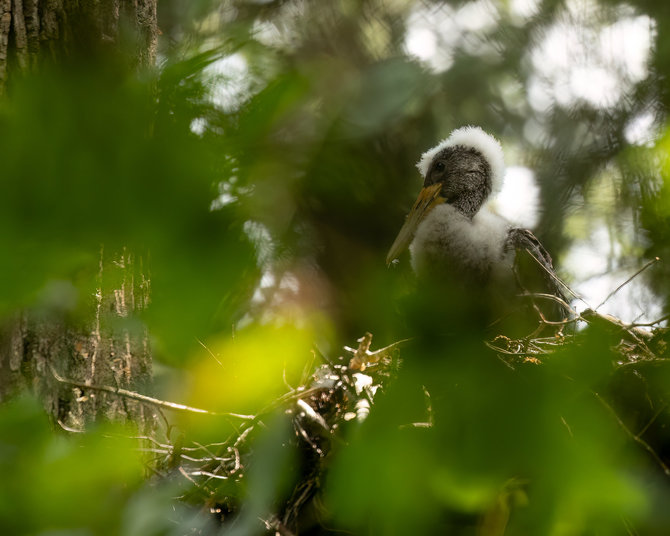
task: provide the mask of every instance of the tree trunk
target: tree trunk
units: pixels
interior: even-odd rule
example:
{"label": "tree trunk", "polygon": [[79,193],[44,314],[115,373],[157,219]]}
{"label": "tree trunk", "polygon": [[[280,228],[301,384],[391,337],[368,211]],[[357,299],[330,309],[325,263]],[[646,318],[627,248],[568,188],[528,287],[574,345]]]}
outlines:
{"label": "tree trunk", "polygon": [[[100,418],[134,422],[145,433],[152,426],[154,417],[148,407],[95,388],[101,386],[145,391],[151,380],[152,363],[147,334],[136,316],[149,304],[150,286],[145,258],[127,250],[111,252],[101,247],[95,293],[84,297],[87,313],[82,320],[67,319],[66,315],[49,312],[21,311],[0,329],[0,401],[27,388],[40,397],[52,419],[66,429],[81,429],[89,422]],[[96,57],[96,52],[112,51],[121,55],[130,68],[140,69],[152,66],[155,60],[157,39],[156,0],[107,0],[103,1],[61,0],[0,0],[0,95],[11,87],[12,76],[38,68],[42,62],[56,63],[87,56]],[[68,287],[60,290],[67,293],[69,283],[53,282],[55,286]]]}
{"label": "tree trunk", "polygon": [[141,259],[137,260],[132,253],[126,251],[110,256],[101,251],[95,294],[87,305],[90,310],[84,322],[72,323],[57,315],[46,313],[20,313],[6,328],[0,338],[0,400],[20,390],[31,389],[40,396],[47,411],[63,428],[81,430],[89,422],[96,419],[121,420],[136,423],[141,430],[146,431],[152,427],[153,414],[138,402],[126,400],[118,396],[96,390],[96,386],[108,386],[125,389],[144,390],[151,381],[151,358],[146,331],[134,317],[148,305],[150,286]]}
{"label": "tree trunk", "polygon": [[59,61],[65,56],[88,54],[97,50],[113,47],[117,52],[125,52],[130,63],[140,67],[150,67],[155,63],[158,30],[157,21],[157,0],[106,0],[100,1],[60,0],[0,0],[0,94],[2,94],[12,74],[30,69],[47,57]]}

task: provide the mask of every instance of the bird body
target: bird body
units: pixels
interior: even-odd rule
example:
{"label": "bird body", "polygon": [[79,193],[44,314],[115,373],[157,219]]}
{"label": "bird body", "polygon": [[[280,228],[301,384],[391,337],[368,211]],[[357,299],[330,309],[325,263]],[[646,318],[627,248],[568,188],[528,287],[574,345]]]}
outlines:
{"label": "bird body", "polygon": [[[506,220],[493,211],[489,199],[503,188],[504,162],[502,149],[498,141],[478,127],[465,127],[454,131],[450,136],[422,155],[417,166],[424,179],[423,187],[387,256],[387,263],[393,262],[408,246],[411,254],[412,267],[420,280],[428,281],[428,288],[446,290],[461,301],[486,301],[490,295],[497,304],[509,302],[513,296],[526,291],[538,292],[535,278],[527,289],[516,270],[521,253],[533,261],[535,270],[545,286],[540,291],[562,297],[550,256],[531,231],[514,227]],[[495,312],[500,313],[500,307],[494,305]],[[541,310],[534,306],[534,314]]]}
{"label": "bird body", "polygon": [[514,260],[513,253],[505,248],[510,225],[505,219],[491,211],[488,207],[484,207],[470,219],[451,205],[441,204],[433,209],[425,218],[416,230],[415,236],[410,246],[411,262],[415,273],[421,277],[437,274],[445,270],[454,271],[473,282],[486,282],[502,270],[507,269],[511,270]]}

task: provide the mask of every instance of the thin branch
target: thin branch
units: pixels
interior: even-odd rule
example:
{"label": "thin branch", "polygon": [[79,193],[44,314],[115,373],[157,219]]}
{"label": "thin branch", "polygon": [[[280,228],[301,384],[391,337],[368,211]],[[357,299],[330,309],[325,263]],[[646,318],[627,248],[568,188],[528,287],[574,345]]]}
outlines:
{"label": "thin branch", "polygon": [[642,366],[666,366],[670,365],[670,359],[664,358],[658,358],[652,359],[646,358],[644,359],[640,359],[636,361],[631,361],[622,363],[617,367],[622,368],[634,368]]}
{"label": "thin branch", "polygon": [[434,424],[433,408],[432,401],[430,393],[426,387],[422,384],[422,388],[424,395],[424,399],[426,406],[426,410],[428,418],[428,422],[430,426],[433,426]]}
{"label": "thin branch", "polygon": [[184,469],[182,466],[178,467],[178,471],[188,480],[196,486],[196,487],[201,488],[201,485],[196,482]]}
{"label": "thin branch", "polygon": [[218,475],[207,471],[192,471],[188,473],[188,475],[193,476],[203,476],[207,477],[211,479],[227,480],[230,478],[222,475]]}
{"label": "thin branch", "polygon": [[517,296],[524,297],[536,298],[541,298],[556,302],[566,309],[567,311],[575,316],[575,318],[552,322],[544,320],[545,322],[553,324],[568,324],[576,320],[580,320],[581,318],[578,312],[569,305],[566,301],[559,297],[552,294],[547,293],[529,292],[527,291]]}
{"label": "thin branch", "polygon": [[641,437],[642,436],[644,435],[649,428],[656,420],[659,416],[668,406],[667,402],[666,404],[661,405],[659,408],[644,427],[638,432],[637,436]]}
{"label": "thin branch", "polygon": [[172,445],[168,444],[164,444],[151,437],[147,436],[134,436],[133,439],[135,440],[142,441],[146,441],[151,443],[163,449],[171,449]]}
{"label": "thin branch", "polygon": [[489,347],[491,349],[497,352],[508,355],[512,355],[516,356],[525,355],[525,352],[517,352],[504,349],[495,345],[488,341],[484,341],[485,345]]}
{"label": "thin branch", "polygon": [[372,337],[372,333],[367,333],[358,340],[359,345],[356,349],[346,346],[343,347],[347,351],[354,354],[349,363],[349,368],[355,370],[364,370],[369,367],[380,362],[385,357],[390,357],[390,351],[404,343],[412,340],[412,338],[408,338],[397,341],[387,346],[375,351],[370,351]]}
{"label": "thin branch", "polygon": [[611,332],[622,333],[624,337],[633,342],[650,358],[655,358],[656,356],[648,347],[644,339],[649,340],[652,334],[644,330],[630,327],[617,318],[611,315],[602,314],[589,309],[582,312],[582,319],[592,325],[595,323]]}
{"label": "thin branch", "polygon": [[200,339],[196,337],[196,340],[210,355],[222,368],[225,368],[221,361],[218,358]]}
{"label": "thin branch", "polygon": [[639,323],[635,322],[630,324],[629,326],[632,327],[649,327],[654,326],[666,320],[670,319],[670,314],[667,314],[654,321],[645,323]]}
{"label": "thin branch", "polygon": [[561,287],[565,290],[575,298],[585,303],[586,303],[581,296],[580,296],[574,291],[565,283],[560,279],[556,273],[549,269],[530,251],[527,248],[526,251],[544,271]]}
{"label": "thin branch", "polygon": [[136,451],[141,452],[148,453],[152,453],[164,455],[170,454],[170,451],[166,449],[148,448],[137,448]]}
{"label": "thin branch", "polygon": [[220,417],[230,417],[243,420],[254,420],[257,416],[232,413],[226,413],[214,412],[181,404],[161,400],[121,388],[102,385],[88,384],[84,382],[67,379],[59,375],[50,364],[50,369],[53,376],[58,382],[83,389],[105,392],[152,405],[158,407],[178,411],[201,414]]}
{"label": "thin branch", "polygon": [[656,257],[649,261],[641,268],[620,285],[605,298],[595,309],[596,311],[602,306],[613,296],[620,290],[648,268],[654,264],[660,261],[660,257]]}
{"label": "thin branch", "polygon": [[182,459],[193,462],[227,462],[232,461],[232,458],[225,458],[217,456],[208,457],[204,457],[200,458],[187,455],[182,453],[180,456]]}
{"label": "thin branch", "polygon": [[630,438],[641,446],[649,453],[662,469],[666,476],[670,476],[670,469],[648,443],[640,437],[632,432],[630,430],[621,419],[612,407],[597,393],[593,392],[594,395],[616,420],[622,429]]}
{"label": "thin branch", "polygon": [[79,434],[84,433],[84,430],[80,429],[78,429],[68,426],[65,424],[59,419],[58,418],[57,422],[60,427],[65,431],[71,433],[75,433]]}

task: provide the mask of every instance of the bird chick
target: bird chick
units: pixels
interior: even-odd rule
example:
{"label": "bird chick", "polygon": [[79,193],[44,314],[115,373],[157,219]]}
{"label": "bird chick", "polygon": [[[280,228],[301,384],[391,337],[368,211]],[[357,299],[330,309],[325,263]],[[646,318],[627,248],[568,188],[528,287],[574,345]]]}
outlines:
{"label": "bird chick", "polygon": [[450,280],[479,290],[484,285],[496,288],[512,287],[518,293],[514,280],[519,278],[514,269],[519,252],[526,251],[536,262],[537,268],[546,283],[544,290],[560,297],[559,281],[554,272],[551,258],[538,240],[529,230],[516,228],[492,210],[487,201],[501,190],[504,174],[504,161],[502,149],[498,141],[478,127],[468,126],[457,130],[435,147],[423,154],[417,166],[424,179],[423,188],[387,256],[387,263],[391,263],[409,246],[412,266],[419,279],[438,281]]}

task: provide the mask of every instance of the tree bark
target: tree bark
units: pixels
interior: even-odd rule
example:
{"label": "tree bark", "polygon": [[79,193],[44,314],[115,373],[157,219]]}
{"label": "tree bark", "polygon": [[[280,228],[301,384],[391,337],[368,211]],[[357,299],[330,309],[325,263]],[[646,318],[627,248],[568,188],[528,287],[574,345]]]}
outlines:
{"label": "tree bark", "polygon": [[[154,417],[150,407],[99,390],[82,388],[81,385],[102,385],[133,390],[146,390],[151,381],[152,360],[146,331],[137,316],[149,303],[150,281],[144,257],[127,250],[112,252],[101,247],[94,295],[81,297],[88,314],[75,320],[57,312],[24,310],[0,327],[0,401],[27,389],[37,394],[54,422],[67,429],[82,430],[89,421],[105,419],[133,422],[145,433],[153,426]],[[39,68],[42,62],[57,63],[101,53],[101,61],[111,51],[122,56],[131,70],[151,67],[155,61],[158,30],[156,12],[157,0],[0,0],[0,96],[11,86],[12,76]]]}
{"label": "tree bark", "polygon": [[82,430],[90,422],[101,419],[135,423],[142,432],[147,433],[153,426],[154,415],[151,409],[140,403],[94,389],[88,390],[80,385],[107,386],[131,390],[145,391],[151,384],[152,358],[146,331],[137,317],[149,304],[150,282],[141,258],[126,250],[118,254],[108,255],[102,249],[95,292],[87,304],[89,310],[84,321],[72,322],[59,315],[48,312],[21,312],[0,332],[0,401],[24,390],[31,390],[40,397],[47,412],[57,424],[68,430]]}
{"label": "tree bark", "polygon": [[117,52],[125,52],[130,63],[140,68],[150,67],[155,63],[158,31],[157,18],[157,0],[43,0],[0,0],[0,95],[4,92],[10,77],[15,72],[22,72],[35,67],[43,59],[49,58],[58,61],[67,56],[86,54],[111,47]]}

